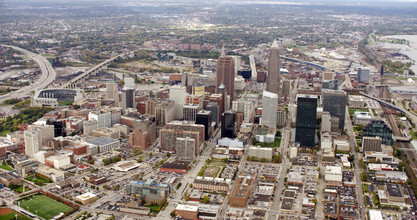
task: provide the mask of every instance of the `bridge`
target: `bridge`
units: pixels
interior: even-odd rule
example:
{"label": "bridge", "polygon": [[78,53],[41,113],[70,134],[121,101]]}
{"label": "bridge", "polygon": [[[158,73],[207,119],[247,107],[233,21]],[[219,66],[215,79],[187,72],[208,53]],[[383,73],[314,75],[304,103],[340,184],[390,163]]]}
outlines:
{"label": "bridge", "polygon": [[[322,70],[328,70],[328,68],[315,63],[305,61],[296,59],[283,56],[281,56],[282,59],[287,60],[294,62],[302,63],[307,65],[312,66],[316,68],[318,68]],[[340,72],[336,71],[335,72],[336,74],[340,74]]]}
{"label": "bridge", "polygon": [[129,52],[115,56],[100,63],[92,67],[86,71],[75,77],[62,85],[62,88],[74,88],[78,81],[79,82],[85,82],[89,75],[95,75],[101,71],[101,70],[105,69],[115,60],[119,58],[122,58],[126,56],[130,53],[132,53],[133,52]]}
{"label": "bridge", "polygon": [[359,92],[360,94],[361,95],[374,100],[388,107],[396,110],[407,114],[409,112],[407,112],[400,108],[390,103],[379,99],[371,96],[363,92]]}

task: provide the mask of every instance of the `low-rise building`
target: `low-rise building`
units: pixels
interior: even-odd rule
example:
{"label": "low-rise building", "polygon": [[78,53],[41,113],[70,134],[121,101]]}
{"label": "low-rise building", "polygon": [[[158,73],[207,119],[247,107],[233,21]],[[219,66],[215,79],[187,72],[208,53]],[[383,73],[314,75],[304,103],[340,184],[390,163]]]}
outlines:
{"label": "low-rise building", "polygon": [[54,182],[57,182],[61,181],[65,179],[65,175],[64,171],[58,170],[59,169],[50,168],[46,166],[41,166],[37,168],[36,173],[37,173],[48,178]]}
{"label": "low-rise building", "polygon": [[395,171],[380,171],[375,173],[375,178],[379,181],[392,182],[403,183],[407,183],[408,178],[405,172]]}
{"label": "low-rise building", "polygon": [[88,193],[81,194],[83,195],[76,196],[75,201],[79,202],[83,205],[87,205],[91,203],[92,203],[97,200],[97,196],[95,194],[87,192]]}
{"label": "low-rise building", "polygon": [[264,148],[257,146],[250,146],[248,152],[248,156],[254,157],[258,159],[265,159],[269,161],[271,161],[272,160],[273,150],[272,148]]}
{"label": "low-rise building", "polygon": [[175,215],[180,218],[183,219],[197,219],[198,211],[199,210],[198,206],[192,205],[178,204],[176,208],[175,209]]}
{"label": "low-rise building", "polygon": [[342,168],[337,166],[326,166],[325,171],[325,180],[327,184],[336,185],[341,185],[342,183]]}
{"label": "low-rise building", "polygon": [[198,177],[194,180],[193,185],[193,189],[204,190],[211,191],[215,191],[228,192],[230,184],[230,180],[226,180],[219,178],[214,179],[212,178],[204,178]]}
{"label": "low-rise building", "polygon": [[111,151],[115,149],[119,149],[120,147],[120,141],[115,139],[104,137],[103,136],[101,137],[96,138],[86,141],[90,146],[95,146],[97,147],[99,152],[101,153]]}

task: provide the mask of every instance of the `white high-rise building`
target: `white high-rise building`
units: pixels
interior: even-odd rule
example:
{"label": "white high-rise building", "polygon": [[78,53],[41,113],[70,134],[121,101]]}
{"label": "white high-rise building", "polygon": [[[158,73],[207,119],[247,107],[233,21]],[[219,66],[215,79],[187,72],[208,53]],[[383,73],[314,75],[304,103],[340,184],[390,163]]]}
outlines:
{"label": "white high-rise building", "polygon": [[321,130],[323,132],[331,132],[331,117],[329,112],[324,112],[322,113]]}
{"label": "white high-rise building", "polygon": [[169,99],[175,101],[175,119],[182,119],[183,117],[183,107],[186,102],[186,99],[187,95],[185,87],[177,86],[175,86],[171,88],[170,89]]}
{"label": "white high-rise building", "polygon": [[34,156],[34,154],[38,152],[42,145],[41,140],[41,138],[40,129],[30,129],[32,130],[27,130],[24,132],[25,150],[25,154],[29,156]]}
{"label": "white high-rise building", "polygon": [[54,126],[52,125],[44,125],[42,126],[37,126],[35,127],[25,131],[24,133],[25,149],[25,153],[30,156],[33,156],[39,151],[43,144],[45,144],[54,137]]}
{"label": "white high-rise building", "polygon": [[272,128],[276,128],[277,124],[277,114],[278,96],[277,94],[266,91],[263,92],[262,103],[262,115],[261,124],[267,127]]}
{"label": "white high-rise building", "polygon": [[106,100],[113,100],[118,104],[120,100],[119,99],[119,93],[118,86],[117,84],[113,82],[114,83],[107,83],[106,85],[106,89],[105,96]]}

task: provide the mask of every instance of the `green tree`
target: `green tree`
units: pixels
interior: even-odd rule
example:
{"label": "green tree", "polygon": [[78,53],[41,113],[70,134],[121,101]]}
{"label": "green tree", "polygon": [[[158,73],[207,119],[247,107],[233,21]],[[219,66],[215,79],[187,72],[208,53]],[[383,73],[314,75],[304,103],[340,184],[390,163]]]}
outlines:
{"label": "green tree", "polygon": [[207,196],[209,195],[205,195],[201,200],[201,203],[206,204],[208,204],[210,201],[209,197]]}

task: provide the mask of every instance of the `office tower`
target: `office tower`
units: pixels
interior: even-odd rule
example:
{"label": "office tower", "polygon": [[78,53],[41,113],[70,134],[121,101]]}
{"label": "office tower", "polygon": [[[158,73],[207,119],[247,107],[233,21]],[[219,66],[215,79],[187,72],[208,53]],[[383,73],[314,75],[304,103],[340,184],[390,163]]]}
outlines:
{"label": "office tower", "polygon": [[331,80],[333,80],[335,75],[335,72],[330,70],[326,70],[322,72],[322,81]]}
{"label": "office tower", "polygon": [[336,117],[339,118],[339,129],[343,130],[344,129],[345,119],[346,108],[347,98],[347,94],[344,92],[337,91],[333,90],[326,90],[322,96],[323,100],[323,111],[325,111],[329,112],[332,117]]}
{"label": "office tower", "polygon": [[221,119],[221,117],[224,111],[225,111],[224,106],[223,95],[221,94],[213,94],[209,97],[209,101],[212,102],[213,102],[217,103],[218,109],[218,114],[217,121],[220,121]]}
{"label": "office tower", "polygon": [[321,129],[322,132],[330,132],[331,130],[331,117],[329,112],[324,111],[322,114]]}
{"label": "office tower", "polygon": [[201,95],[204,99],[205,91],[205,85],[201,83],[198,83],[192,86],[192,94],[196,96]]}
{"label": "office tower", "polygon": [[266,84],[266,91],[277,94],[278,98],[280,95],[280,59],[279,48],[278,44],[275,39],[271,45],[271,49],[269,57],[268,66],[268,72]]}
{"label": "office tower", "polygon": [[212,112],[210,111],[204,110],[200,110],[197,114],[195,124],[199,124],[204,125],[205,135],[205,140],[207,140],[210,138],[212,129],[211,125],[212,123]]}
{"label": "office tower", "polygon": [[333,90],[338,90],[338,80],[336,79],[332,80],[323,80],[322,83],[322,90],[328,89]]}
{"label": "office tower", "polygon": [[185,87],[175,86],[173,87],[171,87],[170,90],[169,99],[175,101],[175,118],[178,119],[182,119],[183,117],[183,105],[185,104],[187,95]]}
{"label": "office tower", "polygon": [[109,83],[107,83],[106,86],[105,99],[108,100],[114,100],[117,104],[118,106],[119,100],[119,92],[117,84],[113,82]]}
{"label": "office tower", "polygon": [[363,132],[363,137],[380,137],[382,140],[382,144],[389,145],[393,145],[392,130],[383,120],[373,120],[364,127]]}
{"label": "office tower", "polygon": [[284,109],[281,109],[277,110],[277,118],[276,122],[278,127],[284,127],[285,123],[285,119],[286,113]]}
{"label": "office tower", "polygon": [[241,56],[231,56],[229,57],[233,57],[232,58],[234,62],[234,71],[236,77],[239,70],[240,70],[241,60]]}
{"label": "office tower", "polygon": [[290,87],[291,89],[290,81],[288,80],[284,80],[283,83],[283,88],[282,95],[286,100],[290,95]]}
{"label": "office tower", "polygon": [[194,159],[196,155],[195,148],[195,139],[189,138],[190,137],[181,138],[177,137],[179,138],[176,138],[176,142],[175,147],[176,145],[176,153],[178,158],[184,159],[188,159],[192,160]]}
{"label": "office tower", "polygon": [[214,102],[208,102],[208,103],[205,108],[205,110],[210,111],[211,111],[212,118],[212,122],[218,123],[219,121],[218,113],[219,111],[219,107],[218,103]]}
{"label": "office tower", "polygon": [[200,110],[198,105],[190,104],[184,104],[183,109],[183,120],[186,121],[193,122],[193,124],[196,120],[196,116],[198,111]]}
{"label": "office tower", "polygon": [[313,147],[315,144],[315,132],[317,112],[317,99],[318,99],[316,95],[299,95],[297,101],[297,107],[296,130],[296,134],[295,141],[300,143],[301,146]]}
{"label": "office tower", "polygon": [[129,88],[123,88],[122,93],[122,110],[124,111],[128,108],[134,108],[134,99],[135,95],[134,91],[136,90]]}
{"label": "office tower", "polygon": [[134,149],[145,150],[150,146],[149,137],[149,133],[146,131],[142,132],[140,129],[136,129],[131,133],[129,135],[129,141],[130,147]]}
{"label": "office tower", "polygon": [[254,102],[255,101],[251,100],[245,98],[241,98],[232,102],[232,110],[237,112],[238,113],[243,113],[243,120],[246,122],[252,121],[253,118],[255,113]]}
{"label": "office tower", "polygon": [[277,112],[278,98],[277,94],[266,91],[263,92],[262,103],[263,101],[262,108],[262,113],[261,124],[264,126],[271,128],[276,128],[277,120]]}
{"label": "office tower", "polygon": [[217,89],[223,84],[226,90],[228,95],[230,95],[232,101],[233,99],[234,101],[234,88],[235,72],[234,67],[235,65],[232,57],[226,57],[223,51],[222,54],[219,58],[217,62],[216,69],[216,87]]}
{"label": "office tower", "polygon": [[235,130],[236,113],[234,111],[228,110],[229,111],[225,111],[222,115],[221,133],[221,137],[225,137],[234,138],[235,136],[234,132]]}
{"label": "office tower", "polygon": [[364,67],[359,67],[358,70],[358,82],[361,83],[369,83],[370,75],[370,68]]}
{"label": "office tower", "polygon": [[377,137],[363,137],[362,144],[362,150],[363,152],[367,151],[382,152],[382,146],[381,148],[382,143],[382,139],[380,137],[376,136]]}

